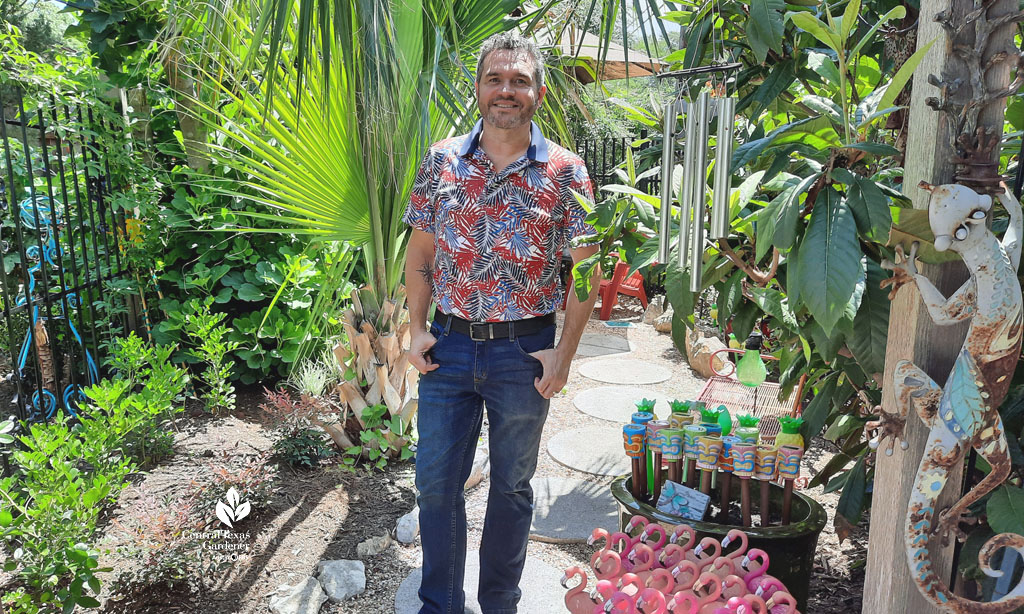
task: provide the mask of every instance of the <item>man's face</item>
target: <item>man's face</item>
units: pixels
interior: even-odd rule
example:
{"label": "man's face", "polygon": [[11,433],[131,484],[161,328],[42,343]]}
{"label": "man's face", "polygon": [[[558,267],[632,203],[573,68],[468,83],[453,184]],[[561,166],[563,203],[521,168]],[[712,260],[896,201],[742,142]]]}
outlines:
{"label": "man's face", "polygon": [[478,106],[484,121],[495,128],[506,129],[516,128],[529,123],[542,101],[547,88],[542,87],[538,88],[534,80],[534,68],[532,60],[528,55],[510,50],[497,50],[490,53],[485,59],[476,86]]}

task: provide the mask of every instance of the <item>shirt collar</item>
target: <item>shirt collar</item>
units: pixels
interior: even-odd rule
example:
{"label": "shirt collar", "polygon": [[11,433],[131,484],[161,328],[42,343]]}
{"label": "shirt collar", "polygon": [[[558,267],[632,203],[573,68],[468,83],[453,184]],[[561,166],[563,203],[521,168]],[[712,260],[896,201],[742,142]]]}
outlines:
{"label": "shirt collar", "polygon": [[[532,161],[544,163],[548,162],[548,150],[546,140],[539,127],[535,122],[531,121],[531,141],[526,153],[526,157]],[[483,127],[483,120],[479,119],[471,131],[467,136],[459,153],[460,156],[464,156],[474,153],[478,146]]]}

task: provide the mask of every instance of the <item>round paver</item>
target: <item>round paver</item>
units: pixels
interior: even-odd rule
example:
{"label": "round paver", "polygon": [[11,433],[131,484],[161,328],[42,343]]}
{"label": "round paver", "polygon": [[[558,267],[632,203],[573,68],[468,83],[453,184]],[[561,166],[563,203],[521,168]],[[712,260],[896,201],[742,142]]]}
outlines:
{"label": "round paver", "polygon": [[629,384],[638,385],[659,383],[668,380],[671,376],[671,371],[665,367],[644,361],[633,359],[607,359],[609,360],[591,361],[580,366],[580,374],[586,377],[597,381],[614,384]]}
{"label": "round paver", "polygon": [[627,338],[616,335],[587,333],[582,336],[576,353],[580,357],[592,357],[626,353],[630,351],[630,346]]}
{"label": "round paver", "polygon": [[586,426],[579,428],[561,432],[552,437],[548,443],[548,451],[554,460],[572,469],[598,475],[613,476],[622,475],[630,470],[630,460],[625,456],[621,429],[609,426]]}
{"label": "round paver", "polygon": [[[518,613],[523,614],[550,614],[563,603],[565,591],[559,583],[562,573],[549,565],[528,555],[519,587],[522,591],[522,597],[518,605]],[[418,591],[422,576],[422,570],[417,568],[401,583],[395,597],[395,614],[417,614],[421,606]],[[464,588],[466,595],[465,614],[480,614],[481,610],[477,600],[479,576],[479,551],[471,551],[467,553]]]}
{"label": "round paver", "polygon": [[558,477],[544,477],[531,480],[534,496],[534,513],[530,537],[537,541],[553,543],[584,543],[596,527],[615,527],[617,522],[617,506],[608,484]]}
{"label": "round paver", "polygon": [[[643,399],[657,399],[659,394],[651,390],[637,387],[619,386],[605,386],[586,390],[576,395],[573,400],[573,405],[582,412],[594,417],[622,424],[630,422],[632,414],[637,411],[636,403]],[[660,417],[668,415],[669,411],[667,400],[661,399],[655,409],[655,414]]]}

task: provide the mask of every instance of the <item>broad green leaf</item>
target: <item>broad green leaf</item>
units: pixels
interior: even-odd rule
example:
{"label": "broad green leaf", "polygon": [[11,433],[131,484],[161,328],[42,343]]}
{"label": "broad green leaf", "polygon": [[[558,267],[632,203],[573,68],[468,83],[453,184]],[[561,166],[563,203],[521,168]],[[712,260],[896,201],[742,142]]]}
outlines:
{"label": "broad green leaf", "polygon": [[755,257],[758,262],[770,251],[773,246],[773,242],[775,230],[775,217],[780,205],[779,199],[776,199],[757,212],[756,241]]}
{"label": "broad green leaf", "polygon": [[758,171],[745,178],[739,187],[733,190],[731,195],[732,199],[731,209],[737,213],[747,206],[756,193],[761,180],[765,176],[765,171]]}
{"label": "broad green leaf", "polygon": [[758,63],[763,63],[766,59],[769,48],[782,54],[782,42],[784,30],[784,22],[782,12],[785,8],[784,0],[752,0],[749,5],[750,16],[746,24],[747,39]]}
{"label": "broad green leaf", "polygon": [[744,143],[735,149],[731,163],[733,168],[739,168],[758,158],[763,152],[765,148],[772,144],[779,136],[817,119],[818,118],[806,118],[785,124],[773,130],[762,138]]}
{"label": "broad green leaf", "polygon": [[842,145],[843,148],[859,150],[878,156],[895,156],[900,154],[899,150],[890,145],[879,143],[858,142],[860,143],[850,143]]}
{"label": "broad green leaf", "polygon": [[855,26],[857,22],[861,4],[861,0],[850,0],[844,12],[840,26],[840,38],[845,43],[849,39],[851,32],[855,30]]}
{"label": "broad green leaf", "polygon": [[865,293],[855,319],[852,333],[847,339],[847,344],[864,371],[870,375],[882,372],[885,362],[890,303],[887,290],[880,287],[880,282],[888,277],[887,273],[876,263],[868,258],[867,265],[867,277]]}
{"label": "broad green leaf", "polygon": [[989,524],[996,533],[1015,533],[1024,536],[1024,490],[1009,484],[1004,484],[993,493],[988,502],[986,509]]}
{"label": "broad green leaf", "polygon": [[743,303],[744,299],[742,291],[742,286],[743,282],[746,278],[746,274],[741,271],[736,271],[725,284],[717,299],[718,319],[722,329],[725,330],[727,324],[738,307]]}
{"label": "broad green leaf", "polygon": [[836,509],[837,513],[842,515],[850,524],[855,525],[859,522],[863,509],[866,490],[866,479],[865,458],[863,455],[850,471],[846,481]]}
{"label": "broad green leaf", "polygon": [[810,337],[814,349],[817,353],[828,365],[832,365],[836,358],[837,353],[845,341],[844,333],[840,331],[839,325],[834,329],[831,335],[826,334],[817,321],[811,320],[804,327],[805,334]]}
{"label": "broad green leaf", "polygon": [[825,79],[827,83],[832,84],[837,87],[840,81],[840,76],[838,68],[834,60],[827,54],[815,51],[809,51],[807,55],[807,64],[810,69]]}
{"label": "broad green leaf", "polygon": [[792,332],[797,332],[799,329],[799,324],[789,307],[787,299],[784,294],[771,288],[751,288],[750,292],[755,303],[762,311],[783,323]]}
{"label": "broad green leaf", "polygon": [[799,28],[811,34],[838,54],[841,54],[843,46],[838,34],[832,29],[815,16],[807,12],[790,12],[786,14],[786,19],[791,21]]}
{"label": "broad green leaf", "polygon": [[926,44],[912,54],[896,73],[888,85],[885,93],[882,97],[878,104],[878,108],[883,109],[893,107],[897,97],[909,81],[913,73],[927,54],[931,46],[939,39],[936,38]]}
{"label": "broad green leaf", "polygon": [[863,273],[861,265],[861,252],[856,233],[856,222],[845,200],[832,187],[827,187],[820,192],[814,205],[809,226],[799,249],[800,269],[800,297],[827,335],[831,335],[835,325],[843,315]]}
{"label": "broad green leaf", "polygon": [[756,321],[762,314],[762,312],[757,305],[749,301],[744,301],[736,311],[732,320],[733,332],[737,339],[744,340],[750,335]]}
{"label": "broad green leaf", "polygon": [[813,95],[801,97],[800,101],[809,108],[829,117],[833,121],[841,124],[842,120],[842,110],[833,100],[821,96]]}
{"label": "broad green leaf", "polygon": [[878,242],[888,235],[892,222],[889,206],[889,200],[878,188],[874,181],[860,177],[844,169],[833,169],[833,177],[847,185],[847,201],[856,220],[859,233],[868,239]]}
{"label": "broad green leaf", "polygon": [[800,196],[805,194],[810,187],[818,178],[819,174],[812,174],[796,185],[786,190],[776,199],[780,203],[774,211],[774,230],[772,242],[774,246],[781,250],[786,250],[792,247],[796,240],[798,222],[802,208]]}
{"label": "broad green leaf", "polygon": [[763,81],[754,92],[743,98],[737,105],[737,112],[741,112],[749,105],[756,103],[749,115],[751,118],[756,118],[796,81],[796,67],[795,60],[789,59],[772,66],[765,76]]}
{"label": "broad green leaf", "polygon": [[835,390],[838,374],[833,373],[818,382],[819,386],[817,391],[802,413],[805,422],[800,429],[806,443],[819,435],[832,408],[831,397]]}

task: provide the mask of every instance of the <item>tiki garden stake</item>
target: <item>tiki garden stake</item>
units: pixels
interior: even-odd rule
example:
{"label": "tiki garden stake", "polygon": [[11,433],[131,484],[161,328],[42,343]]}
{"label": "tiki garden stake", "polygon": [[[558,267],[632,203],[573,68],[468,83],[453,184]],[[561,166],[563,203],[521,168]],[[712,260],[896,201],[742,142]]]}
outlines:
{"label": "tiki garden stake", "polygon": [[[646,430],[645,431],[642,470],[643,472],[642,477],[648,494],[652,491],[653,462],[651,456],[651,452],[647,445]],[[632,414],[632,423],[645,426],[655,418],[654,414],[643,410],[641,410]],[[651,401],[651,408],[653,409],[653,401]],[[649,401],[644,398],[644,402]]]}
{"label": "tiki garden stake", "polygon": [[656,503],[660,495],[662,480],[662,454],[664,443],[662,431],[668,428],[668,421],[653,420],[647,423],[647,437],[646,442],[648,453],[653,461],[653,470],[648,472],[648,492],[652,492],[652,501]]}
{"label": "tiki garden stake", "polygon": [[770,526],[770,496],[769,483],[775,479],[776,475],[777,449],[772,445],[761,444],[757,446],[755,457],[755,478],[760,481],[761,521],[761,526]]}
{"label": "tiki garden stake", "polygon": [[644,482],[642,474],[644,451],[644,439],[646,430],[645,426],[634,424],[628,424],[623,426],[623,436],[626,455],[631,459],[632,467],[632,494],[637,501],[642,500]]}
{"label": "tiki garden stake", "polygon": [[697,467],[701,472],[701,484],[700,489],[703,494],[709,495],[711,490],[711,482],[718,465],[718,460],[722,447],[722,439],[718,436],[710,435],[706,435],[698,438],[698,454]]}
{"label": "tiki garden stake", "polygon": [[707,430],[704,425],[688,425],[683,428],[685,435],[684,450],[684,454],[687,461],[686,470],[686,485],[691,488],[695,487],[696,479],[696,465],[698,457],[698,438],[707,435]]}
{"label": "tiki garden stake", "polygon": [[681,461],[683,457],[684,430],[680,429],[672,429],[670,428],[661,430],[662,440],[662,454],[664,459],[668,466],[668,479],[676,483],[682,484],[682,472]]}
{"label": "tiki garden stake", "polygon": [[740,478],[741,488],[741,511],[743,526],[751,526],[750,477],[754,474],[755,466],[756,446],[748,443],[735,443],[731,445],[733,464],[733,473]]}
{"label": "tiki garden stake", "polygon": [[804,451],[802,447],[787,445],[778,446],[778,454],[776,462],[779,477],[784,480],[784,491],[782,507],[782,525],[789,524],[791,515],[792,499],[794,484],[794,480],[799,477],[801,459]]}
{"label": "tiki garden stake", "polygon": [[719,458],[718,467],[721,472],[719,482],[721,485],[721,506],[722,510],[721,515],[720,522],[724,524],[728,524],[728,515],[731,493],[731,481],[733,470],[732,445],[742,443],[739,437],[732,435],[722,437],[722,449]]}
{"label": "tiki garden stake", "polygon": [[[965,537],[960,526],[970,506],[997,487],[1009,476],[1011,462],[998,408],[1007,394],[1021,349],[1022,319],[1022,296],[1017,278],[1024,224],[1020,205],[1006,189],[999,197],[1011,220],[1001,244],[985,224],[994,199],[957,184],[932,186],[922,182],[921,187],[930,191],[929,220],[937,251],[955,250],[962,258],[971,277],[949,300],[916,268],[917,243],[911,246],[909,257],[902,257],[902,249],[897,247],[898,262],[883,261],[883,266],[896,272],[884,285],[892,285],[893,292],[909,282],[916,285],[932,319],[939,325],[971,319],[967,335],[944,388],[935,383],[924,371],[909,361],[898,361],[893,377],[898,414],[883,413],[880,421],[868,425],[878,432],[869,444],[876,449],[884,438],[893,438],[887,453],[905,428],[906,417],[912,407],[931,430],[909,502],[905,537],[908,561],[923,594],[939,608],[952,612],[1009,612],[1024,605],[1024,582],[1019,583],[1005,598],[989,604],[971,601],[952,593],[935,572],[928,547],[931,534],[938,534],[945,543],[952,536]],[[961,461],[972,446],[991,467],[991,472],[949,509],[935,510],[935,503],[946,486],[950,468]],[[1024,555],[1024,536],[1007,533],[990,538],[979,552],[979,566],[988,574],[994,553],[1006,547]]]}

